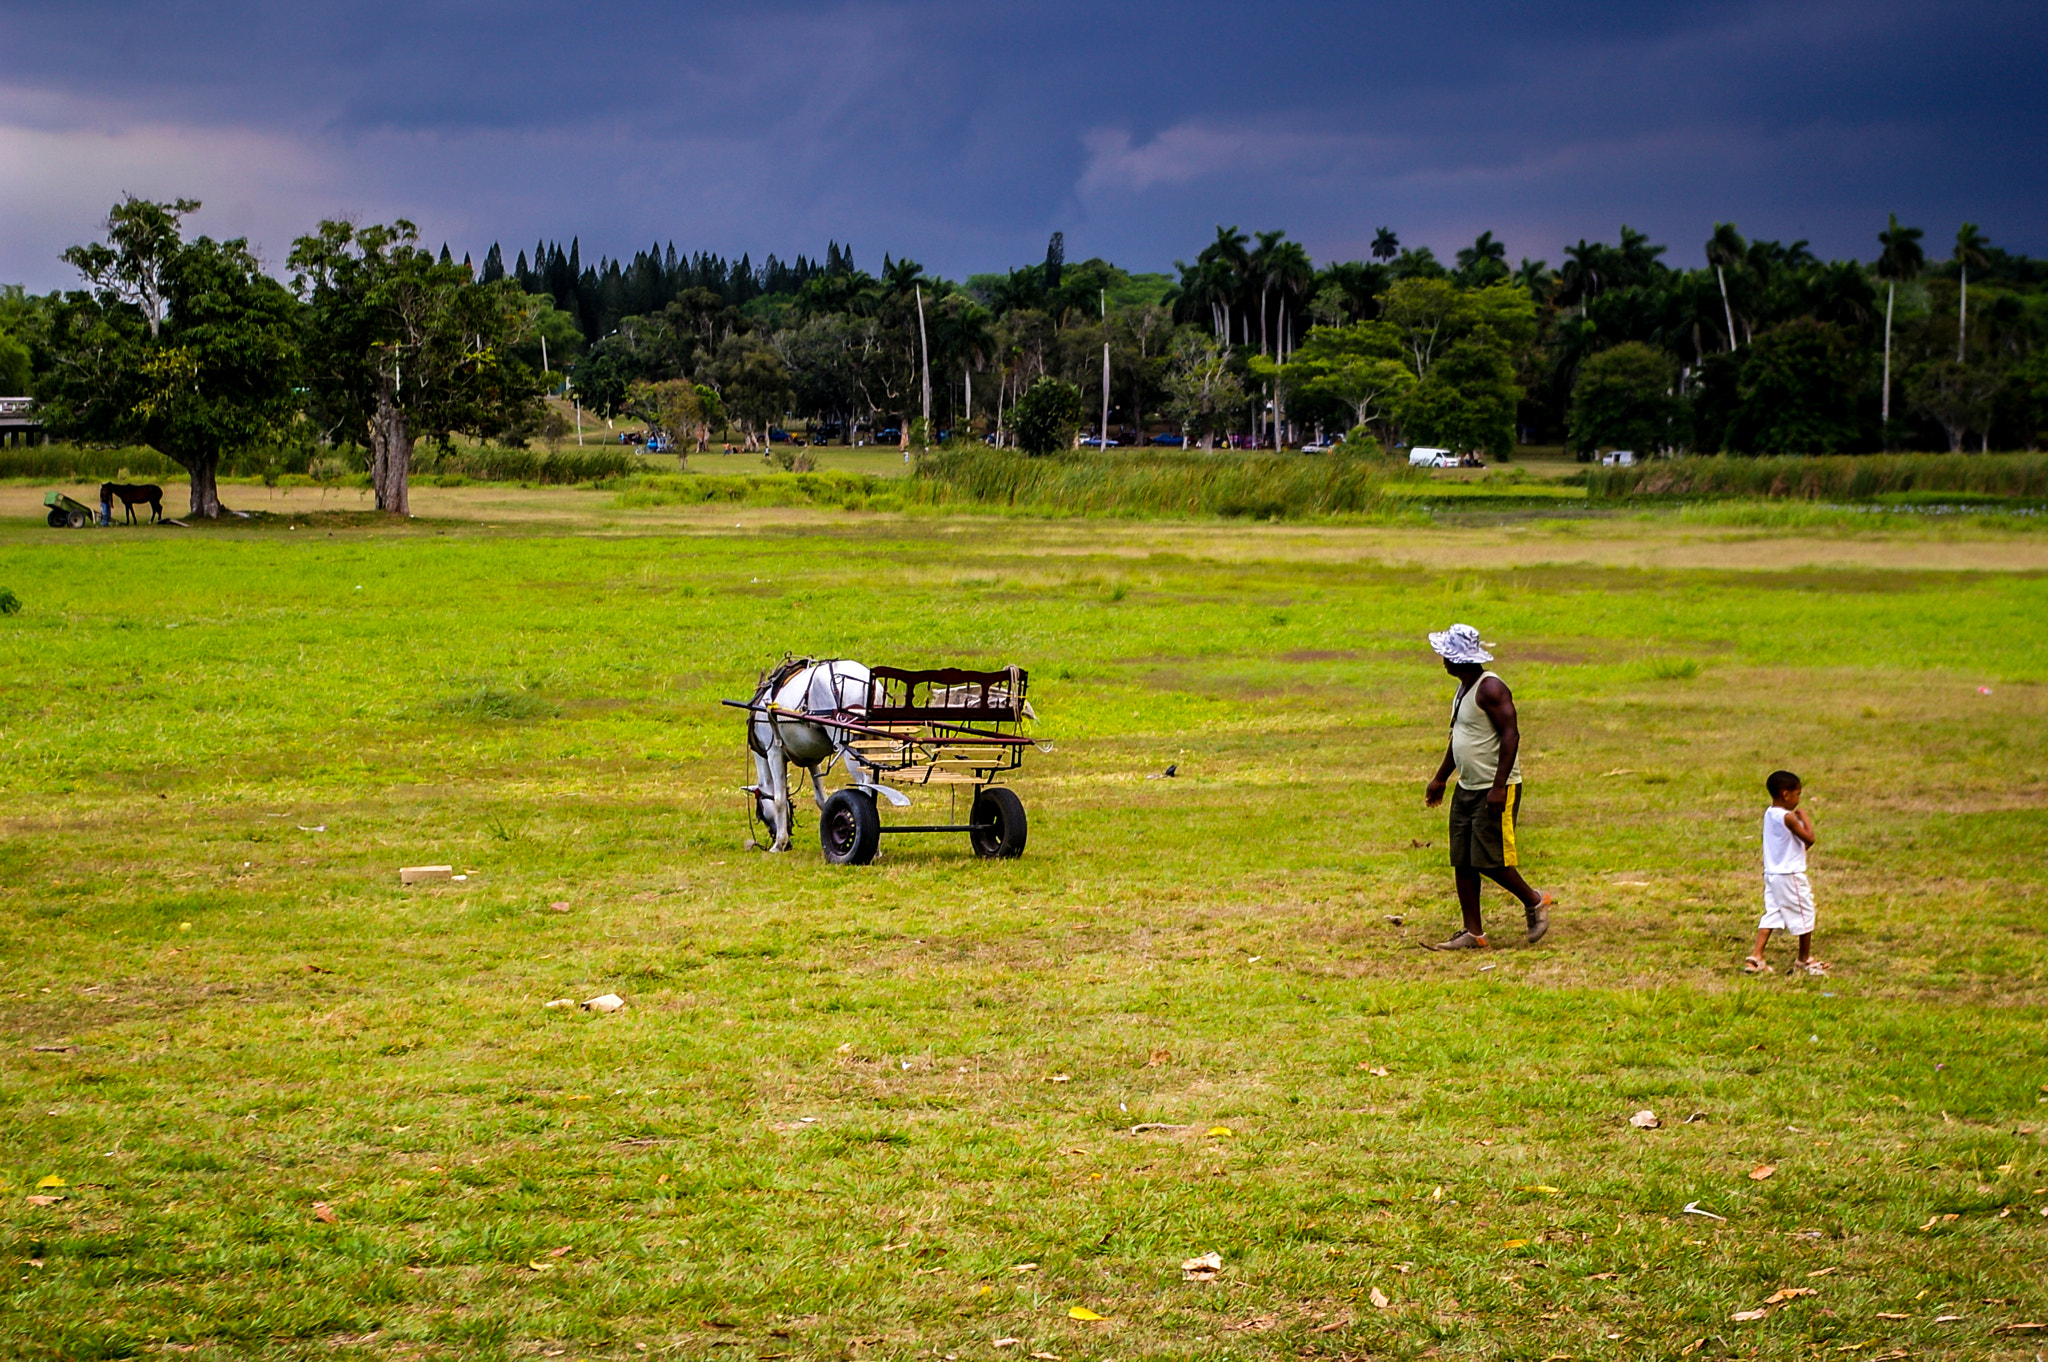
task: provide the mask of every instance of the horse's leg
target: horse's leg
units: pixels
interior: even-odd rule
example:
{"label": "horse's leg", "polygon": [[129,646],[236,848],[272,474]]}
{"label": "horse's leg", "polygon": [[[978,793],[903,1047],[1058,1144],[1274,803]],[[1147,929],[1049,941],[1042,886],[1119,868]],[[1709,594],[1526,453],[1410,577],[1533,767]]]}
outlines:
{"label": "horse's leg", "polygon": [[770,736],[767,753],[759,759],[763,776],[762,783],[768,794],[774,837],[770,850],[787,851],[791,843],[793,815],[788,788],[787,757],[780,736],[769,724]]}

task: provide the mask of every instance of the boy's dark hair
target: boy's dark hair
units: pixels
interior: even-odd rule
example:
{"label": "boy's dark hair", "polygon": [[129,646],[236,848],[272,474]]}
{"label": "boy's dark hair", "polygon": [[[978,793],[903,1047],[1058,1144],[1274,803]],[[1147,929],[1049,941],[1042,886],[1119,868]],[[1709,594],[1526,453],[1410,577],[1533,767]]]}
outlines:
{"label": "boy's dark hair", "polygon": [[1766,790],[1775,799],[1790,791],[1801,789],[1803,784],[1800,778],[1792,772],[1783,769],[1772,772],[1766,779]]}

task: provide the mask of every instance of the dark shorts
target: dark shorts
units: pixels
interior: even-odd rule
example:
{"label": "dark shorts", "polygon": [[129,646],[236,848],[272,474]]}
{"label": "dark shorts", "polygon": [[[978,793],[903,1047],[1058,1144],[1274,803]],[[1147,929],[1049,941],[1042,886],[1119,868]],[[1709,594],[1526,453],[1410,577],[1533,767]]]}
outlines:
{"label": "dark shorts", "polygon": [[1488,790],[1469,790],[1461,786],[1453,789],[1449,814],[1449,857],[1453,868],[1478,870],[1501,869],[1518,865],[1518,851],[1515,827],[1524,786],[1517,783],[1508,786],[1506,806],[1497,813],[1487,805]]}

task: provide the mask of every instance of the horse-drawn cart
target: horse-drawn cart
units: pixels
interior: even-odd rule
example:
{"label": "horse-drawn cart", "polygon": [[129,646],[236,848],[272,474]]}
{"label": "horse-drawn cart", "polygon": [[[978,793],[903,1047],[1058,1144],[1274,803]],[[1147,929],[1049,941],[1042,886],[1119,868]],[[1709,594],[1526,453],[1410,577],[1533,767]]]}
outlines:
{"label": "horse-drawn cart", "polygon": [[[1026,699],[1028,674],[1015,666],[992,672],[949,668],[914,670],[792,658],[762,676],[753,700],[723,702],[749,712],[748,739],[759,779],[744,790],[753,798],[753,812],[769,828],[771,850],[788,849],[793,820],[786,769],[791,762],[808,770],[821,815],[820,838],[826,859],[837,864],[864,864],[874,859],[882,834],[964,832],[977,855],[988,858],[1020,857],[1026,844],[1027,822],[1022,801],[998,780],[1020,768],[1024,750],[1035,743],[1022,730],[1035,717]],[[967,822],[883,824],[876,796],[900,808],[912,803],[900,787],[972,788]],[[821,781],[834,762],[843,762],[851,783],[827,795]]]}

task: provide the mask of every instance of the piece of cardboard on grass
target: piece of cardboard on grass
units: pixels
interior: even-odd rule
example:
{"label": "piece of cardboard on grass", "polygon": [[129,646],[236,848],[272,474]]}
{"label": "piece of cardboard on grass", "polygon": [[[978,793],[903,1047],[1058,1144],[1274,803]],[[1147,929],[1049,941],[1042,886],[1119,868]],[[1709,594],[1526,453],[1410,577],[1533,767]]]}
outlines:
{"label": "piece of cardboard on grass", "polygon": [[452,881],[454,871],[451,865],[401,867],[401,882],[405,885],[433,881]]}

